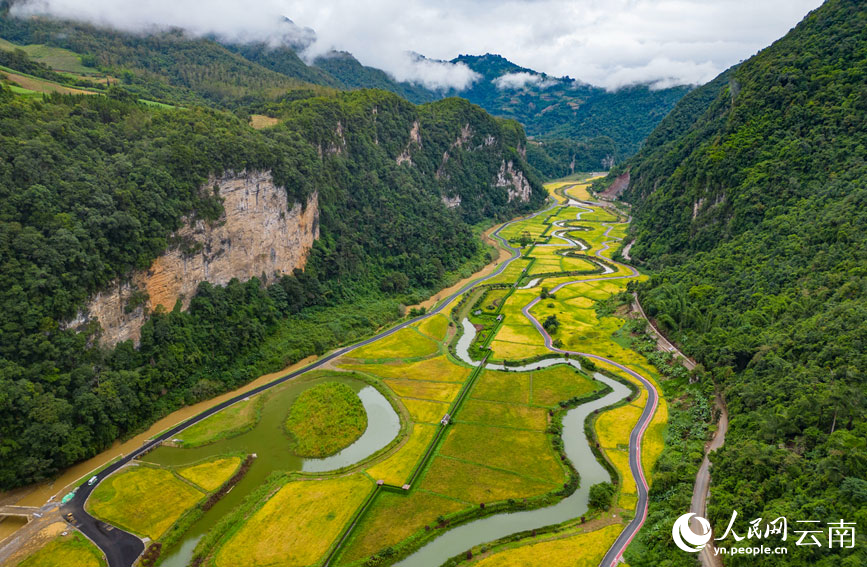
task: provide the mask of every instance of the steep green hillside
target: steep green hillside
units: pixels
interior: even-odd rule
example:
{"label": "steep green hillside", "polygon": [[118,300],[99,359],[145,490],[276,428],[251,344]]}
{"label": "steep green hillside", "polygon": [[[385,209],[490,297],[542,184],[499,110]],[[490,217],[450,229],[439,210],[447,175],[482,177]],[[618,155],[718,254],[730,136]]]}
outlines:
{"label": "steep green hillside", "polygon": [[314,62],[314,66],[327,72],[341,83],[344,88],[352,89],[361,88],[375,88],[391,91],[415,103],[430,102],[441,98],[441,94],[414,83],[397,81],[382,70],[363,65],[349,53],[343,52],[333,52],[326,56],[318,57]]}
{"label": "steep green hillside", "polygon": [[7,14],[7,2],[0,2],[0,57],[22,46],[35,62],[57,71],[74,71],[78,76],[65,76],[65,84],[92,87],[99,81],[114,81],[141,98],[181,105],[203,104],[254,112],[265,102],[279,99],[289,93],[289,98],[325,93],[329,89],[375,88],[391,91],[417,104],[454,96],[466,98],[494,115],[520,121],[530,135],[540,138],[542,143],[529,154],[530,162],[547,177],[559,177],[576,171],[606,169],[636,152],[647,135],[690,88],[686,86],[657,90],[641,84],[610,92],[567,77],[557,78],[515,65],[499,55],[461,56],[451,62],[469,66],[480,78],[464,90],[433,90],[416,83],[398,81],[381,70],[363,65],[349,53],[335,52],[319,57],[310,66],[297,54],[315,35],[312,30],[301,30],[287,20],[287,32],[310,34],[297,42],[276,47],[263,43],[239,44],[206,37],[194,37],[180,29],[152,34],[131,34],[77,22],[40,18],[15,19]]}
{"label": "steep green hillside", "polygon": [[69,50],[80,56],[101,73],[121,82],[127,90],[141,97],[177,104],[218,104],[224,106],[236,106],[239,100],[250,98],[275,98],[290,89],[309,85],[300,79],[291,77],[256,64],[210,39],[190,37],[180,30],[150,35],[129,34],[81,23],[42,18],[19,19],[0,13],[0,37],[17,45],[38,45]]}
{"label": "steep green hillside", "polygon": [[[116,86],[105,96],[53,96],[39,101],[18,97],[0,85],[0,306],[0,487],[7,488],[42,479],[107,447],[114,439],[135,432],[171,410],[237,386],[262,373],[360,337],[398,317],[400,304],[411,304],[488,259],[469,223],[509,217],[538,206],[546,196],[535,178],[528,176],[526,200],[508,198],[507,190],[494,184],[508,162],[517,176],[527,169],[518,149],[525,141],[519,125],[495,119],[466,101],[451,99],[417,107],[388,92],[360,91],[282,103],[270,109],[283,118],[279,125],[258,132],[229,113],[200,107],[168,109],[142,105]],[[138,350],[129,341],[109,350],[96,345],[97,324],[78,332],[64,328],[91,296],[116,278],[145,267],[169,245],[169,234],[180,226],[182,215],[213,222],[222,212],[221,200],[200,188],[210,174],[246,169],[270,169],[293,203],[316,191],[319,197],[321,233],[304,268],[266,288],[256,279],[223,287],[202,284],[187,311],[155,312],[144,326]],[[442,202],[444,197],[461,196],[462,204],[451,210]],[[404,152],[412,162],[397,160]],[[416,131],[420,144],[410,143]]]}
{"label": "steep green hillside", "polygon": [[558,138],[534,140],[529,142],[527,146],[527,159],[529,163],[547,178],[554,179],[567,176],[577,172],[589,172],[603,170],[610,168],[614,161],[614,157],[619,154],[616,142],[607,136],[602,136],[586,140],[562,139]]}
{"label": "steep green hillside", "polygon": [[[744,536],[750,519],[788,517],[790,531],[797,520],[821,521],[821,547],[795,546],[790,535],[787,556],[763,556],[765,565],[863,565],[866,560],[863,533],[853,549],[828,548],[827,523],[841,520],[862,523],[867,521],[867,225],[867,6],[856,0],[828,0],[784,38],[686,98],[650,137],[644,150],[628,164],[632,182],[623,197],[635,204],[632,254],[655,269],[651,279],[637,288],[649,315],[703,365],[702,380],[714,380],[726,398],[732,423],[724,448],[713,456],[710,519],[721,536],[734,508],[739,513],[735,531]],[[687,510],[689,483],[679,485],[675,471],[688,456],[676,452],[689,429],[670,430],[671,444],[653,486],[650,529],[627,558],[630,565],[692,564],[660,529]],[[754,565],[754,557],[726,557],[726,565]]]}
{"label": "steep green hillside", "polygon": [[343,88],[341,81],[332,76],[327,72],[315,67],[308,66],[297,54],[295,50],[289,46],[271,47],[262,43],[232,44],[227,42],[226,47],[230,50],[239,54],[246,59],[263,67],[295,79],[305,82],[337,88]]}

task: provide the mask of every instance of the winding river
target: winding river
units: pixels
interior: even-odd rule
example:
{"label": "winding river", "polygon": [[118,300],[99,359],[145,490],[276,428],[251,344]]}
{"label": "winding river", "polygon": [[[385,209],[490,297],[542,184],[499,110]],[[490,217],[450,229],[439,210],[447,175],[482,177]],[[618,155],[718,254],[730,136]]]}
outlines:
{"label": "winding river", "polygon": [[[399,324],[373,337],[335,351],[304,368],[292,372],[253,391],[268,396],[256,426],[248,432],[204,447],[188,449],[159,447],[143,458],[158,464],[178,466],[233,452],[255,453],[257,457],[247,474],[228,494],[191,526],[180,544],[163,556],[162,565],[177,567],[189,564],[197,541],[275,471],[327,472],[342,468],[362,461],[388,445],[400,432],[400,420],[389,402],[373,387],[350,377],[304,377],[305,373],[362,346],[392,334],[424,317],[419,317]],[[580,474],[581,482],[575,493],[554,505],[542,509],[499,514],[458,526],[432,541],[398,564],[404,566],[434,567],[473,546],[494,540],[516,532],[538,528],[578,517],[586,511],[589,487],[596,483],[610,480],[610,476],[593,455],[584,432],[584,421],[595,410],[613,404],[630,394],[627,386],[597,373],[595,378],[611,389],[605,396],[568,411],[563,420],[564,450]],[[357,392],[369,414],[368,430],[353,444],[334,456],[324,459],[303,459],[291,455],[288,438],[283,432],[283,421],[292,402],[304,390],[324,380],[346,382]],[[648,405],[630,437],[630,466],[639,488],[638,513],[606,556],[605,565],[615,564],[646,516],[646,487],[640,465],[640,442],[643,431],[652,416],[656,401],[654,387],[639,375],[613,361],[585,354],[590,357],[612,363],[640,380],[651,393],[652,403]],[[130,565],[141,551],[141,542],[119,529],[112,531],[116,541],[119,534],[136,544],[121,546],[84,510],[84,503],[94,487],[85,485],[65,508],[85,520],[79,527],[104,550],[112,567]],[[243,398],[239,396],[214,407],[158,436],[98,475],[100,481],[163,440],[178,436],[182,429]],[[512,252],[512,258],[502,263],[494,272],[465,285],[429,311],[428,316],[439,312],[454,299],[478,284],[501,273],[511,262],[520,257],[520,251],[499,235],[501,227],[492,235]],[[463,320],[464,333],[457,345],[458,357],[475,367],[480,363],[470,360],[467,350],[476,332],[468,320]],[[561,363],[580,364],[564,357],[547,359],[520,367],[508,367],[514,371],[525,371]],[[560,223],[554,236],[585,251],[588,247],[566,235],[575,230]],[[585,279],[584,282],[639,275],[633,268],[630,274],[610,276],[607,266],[602,277]],[[549,208],[508,223],[504,226],[546,213],[560,205],[553,204]],[[523,312],[546,338],[546,346],[554,351],[547,336],[527,311]],[[584,209],[576,215],[576,219],[589,210],[584,203],[570,201],[568,205]],[[594,253],[600,258],[608,243]],[[499,365],[487,365],[492,369],[504,369]],[[556,289],[577,282],[565,282]]]}
{"label": "winding river", "polygon": [[[500,514],[484,518],[455,527],[395,565],[403,567],[438,567],[448,559],[474,546],[495,540],[517,532],[540,528],[579,517],[587,511],[589,490],[593,484],[612,481],[610,475],[599,463],[592,452],[584,430],[584,422],[593,411],[613,404],[629,395],[630,391],[626,386],[597,372],[595,378],[613,390],[601,398],[588,402],[568,411],[563,419],[563,438],[565,451],[580,475],[580,486],[572,495],[551,506],[534,510]],[[540,362],[552,361],[547,365],[571,361],[565,359],[549,359]]]}
{"label": "winding river", "polygon": [[[223,454],[235,452],[255,453],[257,457],[243,479],[212,508],[193,524],[184,535],[181,543],[165,555],[161,565],[168,567],[182,567],[190,563],[196,544],[220,519],[241,503],[244,497],[263,484],[273,471],[328,472],[358,463],[385,447],[399,434],[400,420],[388,400],[375,388],[361,381],[349,378],[339,378],[332,375],[324,378],[305,379],[289,382],[274,391],[261,394],[267,396],[257,425],[248,432],[201,447],[185,449],[161,446],[142,459],[162,465],[181,466]],[[359,439],[335,455],[320,459],[304,459],[291,454],[289,438],[284,432],[283,424],[292,402],[305,390],[324,381],[337,381],[347,384],[356,391],[364,406],[368,417],[368,427]]]}

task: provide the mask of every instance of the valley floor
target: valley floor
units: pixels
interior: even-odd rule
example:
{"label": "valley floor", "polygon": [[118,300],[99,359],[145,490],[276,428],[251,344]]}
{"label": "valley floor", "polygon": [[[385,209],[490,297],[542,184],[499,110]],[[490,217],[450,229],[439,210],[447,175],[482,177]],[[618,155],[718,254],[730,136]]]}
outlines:
{"label": "valley floor", "polygon": [[[624,214],[590,201],[586,183],[568,182],[548,184],[555,204],[541,213],[510,223],[494,233],[516,257],[438,304],[431,314],[329,358],[320,370],[249,397],[176,434],[155,451],[100,482],[87,501],[87,512],[106,522],[162,545],[163,565],[271,565],[428,565],[477,563],[486,567],[524,565],[530,556],[550,565],[595,565],[619,556],[645,518],[652,467],[662,451],[668,408],[655,390],[661,373],[629,344],[630,296],[624,293],[628,280],[642,277],[633,268],[612,260],[626,229]],[[363,437],[329,460],[274,457],[268,451],[290,454],[291,439],[282,428],[292,400],[314,383],[332,380],[348,382],[363,399],[370,419],[374,410],[394,421],[368,425],[373,440]],[[613,481],[616,493],[608,511],[588,508],[587,493],[591,483]],[[70,545],[50,543],[23,564],[55,564],[52,554],[69,553]]]}

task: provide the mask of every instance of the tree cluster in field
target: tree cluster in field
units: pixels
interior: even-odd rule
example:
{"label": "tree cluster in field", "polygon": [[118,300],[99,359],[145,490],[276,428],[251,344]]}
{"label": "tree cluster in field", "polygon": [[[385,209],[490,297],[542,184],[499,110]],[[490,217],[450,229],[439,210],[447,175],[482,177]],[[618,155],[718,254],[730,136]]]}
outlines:
{"label": "tree cluster in field", "polygon": [[252,465],[255,458],[253,455],[247,455],[242,462],[239,468],[230,479],[225,482],[219,489],[208,496],[208,497],[200,506],[203,511],[208,511],[232,489],[236,484],[242,480]]}
{"label": "tree cluster in field", "polygon": [[[469,225],[488,219],[503,219],[538,206],[546,196],[515,147],[524,142],[519,125],[492,117],[463,100],[451,99],[416,107],[389,92],[361,91],[273,103],[272,110],[284,119],[279,126],[258,132],[232,114],[209,108],[157,108],[140,104],[124,88],[112,87],[106,96],[53,95],[28,101],[0,87],[0,157],[0,471],[0,487],[7,488],[43,479],[109,446],[115,439],[135,433],[170,411],[239,386],[255,376],[359,338],[402,315],[400,304],[411,304],[490,259]],[[265,288],[258,278],[221,287],[202,283],[186,312],[176,309],[152,313],[142,330],[139,348],[127,341],[110,350],[98,346],[98,326],[93,321],[81,333],[65,328],[92,295],[135,269],[144,269],[169,246],[182,246],[170,238],[184,217],[217,223],[223,211],[219,197],[202,188],[210,175],[267,168],[286,191],[291,205],[318,193],[321,231],[305,267]],[[504,160],[527,175],[532,188],[529,202],[507,199],[506,189],[493,186]],[[414,165],[396,163],[417,121],[423,146],[409,146]],[[461,207],[448,210],[441,196],[461,195]],[[463,131],[470,132],[464,145],[452,147]]]}
{"label": "tree cluster in field", "polygon": [[162,550],[162,542],[155,542],[150,544],[143,554],[139,562],[143,567],[150,567],[155,565],[161,554]]}
{"label": "tree cluster in field", "polygon": [[[867,9],[861,1],[829,0],[783,39],[684,98],[628,165],[632,181],[624,196],[635,204],[632,232],[637,239],[631,253],[653,269],[650,279],[636,286],[645,309],[666,334],[703,365],[698,379],[717,384],[727,401],[732,424],[723,448],[713,455],[709,518],[714,526],[726,526],[734,508],[745,523],[757,517],[867,523],[867,234]],[[822,547],[789,546],[789,555],[764,557],[768,565],[863,565],[863,551]],[[638,536],[647,548],[628,557],[631,565],[679,564],[670,545],[646,529]],[[689,486],[673,486],[655,476],[650,519],[669,522],[689,508],[665,504]],[[754,560],[733,555],[726,564],[748,565]],[[659,466],[672,462],[667,448]]]}
{"label": "tree cluster in field", "polygon": [[589,499],[588,501],[589,507],[598,510],[608,510],[612,504],[616,489],[612,483],[607,482],[603,482],[592,485],[589,490]]}
{"label": "tree cluster in field", "polygon": [[332,455],[351,444],[363,434],[368,424],[368,417],[363,404],[358,396],[349,385],[338,382],[324,382],[301,393],[292,405],[285,423],[286,429],[293,439],[292,452],[298,456],[321,458]]}

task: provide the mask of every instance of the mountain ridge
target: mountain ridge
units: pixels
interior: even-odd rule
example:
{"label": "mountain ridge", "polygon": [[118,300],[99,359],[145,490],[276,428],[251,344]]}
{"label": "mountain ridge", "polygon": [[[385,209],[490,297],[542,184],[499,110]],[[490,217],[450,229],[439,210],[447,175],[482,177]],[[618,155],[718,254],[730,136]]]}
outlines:
{"label": "mountain ridge", "polygon": [[[672,416],[673,429],[653,478],[650,518],[668,524],[689,509],[692,478],[697,467],[687,443],[704,444],[704,429],[690,417],[709,407],[716,388],[725,396],[731,422],[724,447],[713,453],[708,518],[716,531],[725,529],[735,509],[738,513],[737,534],[754,518],[788,517],[788,521],[865,521],[867,485],[867,356],[867,207],[867,6],[854,0],[827,0],[780,40],[683,98],[632,159],[613,171],[599,189],[629,171],[629,185],[620,197],[633,203],[632,253],[654,271],[647,281],[634,286],[649,316],[699,364],[694,384],[684,386]],[[822,566],[863,564],[864,550],[789,546],[787,555],[763,557],[769,565]],[[638,547],[626,554],[629,565],[692,564],[668,541],[647,530],[638,536]],[[753,565],[756,559],[727,554],[726,565]],[[729,540],[718,545],[745,546]]]}
{"label": "mountain ridge", "polygon": [[[613,92],[566,77],[554,77],[519,66],[498,55],[459,55],[449,63],[464,64],[482,77],[465,89],[432,89],[410,81],[398,81],[384,71],[361,64],[350,52],[330,52],[308,63],[298,53],[311,39],[308,34],[304,42],[275,46],[262,42],[240,43],[213,37],[190,37],[181,30],[168,30],[141,36],[82,23],[38,17],[19,19],[5,14],[0,17],[0,37],[18,44],[46,44],[70,50],[89,62],[95,72],[120,83],[140,97],[171,104],[215,104],[228,109],[242,109],[257,101],[289,95],[295,97],[319,94],[328,89],[378,88],[390,91],[418,104],[455,96],[466,98],[494,115],[521,121],[529,135],[542,139],[530,155],[535,167],[546,177],[558,177],[579,170],[600,170],[635,153],[646,135],[690,87],[653,90],[646,85],[628,86]],[[506,81],[520,72],[524,74],[522,84]],[[552,147],[553,155],[548,155],[545,140]]]}

